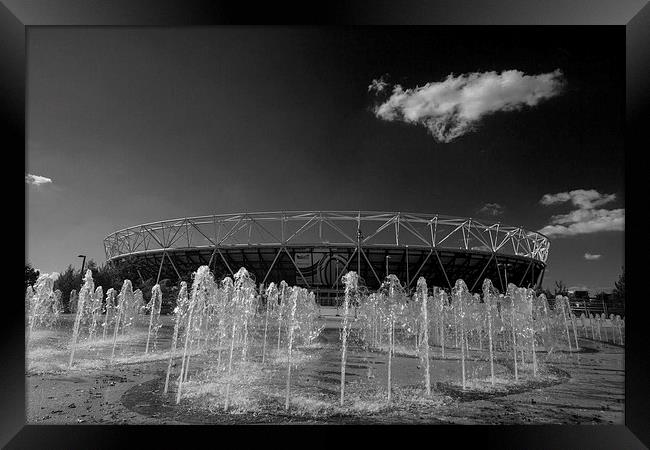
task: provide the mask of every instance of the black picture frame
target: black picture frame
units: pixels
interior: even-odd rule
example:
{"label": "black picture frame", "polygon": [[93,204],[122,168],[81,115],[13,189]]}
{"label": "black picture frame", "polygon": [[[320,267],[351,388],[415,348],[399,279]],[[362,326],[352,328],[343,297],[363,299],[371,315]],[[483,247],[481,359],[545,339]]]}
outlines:
{"label": "black picture frame", "polygon": [[[252,24],[311,25],[609,25],[626,28],[627,112],[626,163],[625,180],[627,217],[625,256],[629,291],[640,297],[626,305],[627,341],[625,362],[626,376],[625,426],[592,426],[530,425],[485,427],[477,426],[393,427],[299,427],[256,427],[253,432],[261,432],[262,443],[274,441],[282,446],[286,439],[310,445],[318,433],[330,435],[330,445],[365,445],[396,437],[398,445],[438,445],[445,442],[454,447],[469,437],[482,447],[519,448],[644,448],[650,441],[647,377],[648,361],[644,338],[643,286],[638,281],[643,267],[634,263],[634,254],[643,250],[643,207],[636,208],[633,202],[645,203],[631,184],[641,167],[634,149],[648,149],[648,139],[644,132],[647,120],[650,71],[650,5],[640,0],[548,1],[523,0],[493,1],[486,0],[432,1],[410,0],[399,2],[383,0],[291,4],[270,2],[257,6],[241,2],[190,0],[3,0],[0,5],[0,107],[6,155],[25,151],[26,77],[26,30],[34,26],[192,26]],[[1,415],[0,443],[10,448],[104,448],[135,445],[142,438],[141,445],[170,447],[208,445],[252,445],[249,430],[243,427],[96,426],[92,425],[66,426],[26,425],[25,396],[24,323],[11,318],[23,317],[22,292],[3,297],[5,318],[2,328],[3,381],[0,385]],[[24,174],[18,174],[8,182],[24,183]]]}

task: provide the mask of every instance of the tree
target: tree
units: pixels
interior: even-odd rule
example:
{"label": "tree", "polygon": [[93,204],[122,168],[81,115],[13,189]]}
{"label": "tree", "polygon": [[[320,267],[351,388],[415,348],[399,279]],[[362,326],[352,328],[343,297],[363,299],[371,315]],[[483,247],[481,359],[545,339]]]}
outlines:
{"label": "tree", "polygon": [[34,285],[34,284],[37,280],[40,274],[40,272],[32,267],[30,263],[25,264],[25,293],[27,288],[30,285]]}
{"label": "tree", "polygon": [[615,288],[613,293],[615,297],[619,300],[624,300],[625,298],[625,270],[623,266],[622,271],[622,272],[619,276],[619,278],[617,282],[615,282]]}
{"label": "tree", "polygon": [[555,287],[554,294],[557,295],[561,295],[565,296],[568,294],[568,290],[566,286],[562,280],[558,280],[556,281],[555,282]]}
{"label": "tree", "polygon": [[123,281],[120,277],[119,271],[113,266],[105,263],[102,267],[94,267],[92,270],[93,279],[96,286],[102,286],[104,294],[111,288],[115,289],[116,291],[120,291]]}
{"label": "tree", "polygon": [[535,295],[540,296],[538,295],[544,294],[547,300],[549,300],[553,299],[554,295],[550,290],[551,289],[539,287],[535,289]]}
{"label": "tree", "polygon": [[97,264],[93,259],[89,259],[86,264],[84,270],[84,274],[81,275],[85,275],[85,271],[90,270],[93,274],[97,272],[98,268]]}
{"label": "tree", "polygon": [[75,270],[73,266],[69,265],[66,270],[61,273],[54,284],[54,288],[60,290],[62,294],[61,300],[64,306],[65,312],[70,312],[70,307],[69,303],[70,299],[70,294],[73,289],[79,291],[81,286],[82,276],[80,270]]}

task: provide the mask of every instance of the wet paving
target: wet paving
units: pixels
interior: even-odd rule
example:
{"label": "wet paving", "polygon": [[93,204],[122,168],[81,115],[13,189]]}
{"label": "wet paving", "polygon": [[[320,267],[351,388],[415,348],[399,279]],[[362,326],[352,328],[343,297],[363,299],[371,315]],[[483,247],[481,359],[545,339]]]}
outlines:
{"label": "wet paving", "polygon": [[[434,391],[432,403],[414,403],[411,397],[423,396],[423,368],[419,358],[399,353],[393,357],[391,379],[396,401],[388,408],[374,406],[384,403],[387,388],[388,356],[385,352],[369,351],[352,338],[346,365],[346,392],[349,404],[367,398],[371,399],[371,409],[329,410],[327,414],[285,412],[283,407],[286,384],[286,370],[281,360],[287,353],[280,353],[275,368],[263,370],[256,380],[262,388],[257,390],[260,406],[249,412],[224,412],[184,399],[176,406],[173,386],[168,395],[162,394],[168,359],[126,363],[129,356],[144,352],[144,342],[140,340],[122,345],[118,353],[124,358],[124,363],[93,369],[31,371],[27,373],[28,395],[28,422],[33,423],[112,423],[145,424],[204,423],[460,423],[474,424],[560,423],[622,424],[624,419],[624,350],[622,346],[581,339],[581,353],[556,351],[549,356],[540,352],[538,357],[548,376],[536,381],[531,378],[496,391],[471,388],[464,392],[458,384],[460,363],[458,353],[449,348],[443,360],[438,349],[432,348],[431,377]],[[300,361],[291,371],[291,399],[314,399],[329,405],[337,405],[340,393],[341,359],[339,329],[335,320],[330,320],[314,347],[295,349]],[[487,380],[490,374],[489,363],[481,352],[471,352],[466,367],[469,381]],[[214,365],[214,353],[193,358],[189,381],[200,379],[202,371]],[[507,354],[497,353],[496,374],[500,379],[512,379],[513,368]],[[170,347],[171,327],[168,322],[160,331],[158,349],[166,349]],[[106,348],[81,349],[79,355],[81,367],[84,359],[106,355]],[[65,347],[52,335],[46,335],[38,345],[57,346],[66,360]],[[251,362],[261,362],[261,349],[253,349]],[[275,349],[270,348],[269,359]]]}

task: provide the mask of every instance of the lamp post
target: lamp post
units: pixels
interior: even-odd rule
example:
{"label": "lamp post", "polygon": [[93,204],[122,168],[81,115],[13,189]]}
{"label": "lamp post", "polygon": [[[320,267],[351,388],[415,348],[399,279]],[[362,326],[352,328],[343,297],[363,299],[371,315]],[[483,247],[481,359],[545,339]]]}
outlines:
{"label": "lamp post", "polygon": [[389,262],[390,256],[388,255],[386,255],[386,278],[388,277],[389,273]]}
{"label": "lamp post", "polygon": [[78,257],[83,258],[82,263],[81,274],[83,280],[84,275],[84,271],[86,258],[86,255],[78,255]]}

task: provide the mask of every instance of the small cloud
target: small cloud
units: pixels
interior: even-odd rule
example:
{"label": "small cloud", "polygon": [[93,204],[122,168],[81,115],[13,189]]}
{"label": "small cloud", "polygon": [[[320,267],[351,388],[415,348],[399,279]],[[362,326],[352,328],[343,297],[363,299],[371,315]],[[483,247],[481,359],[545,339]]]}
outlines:
{"label": "small cloud", "polygon": [[[500,111],[512,111],[534,106],[543,100],[559,95],[564,85],[563,73],[558,69],[553,72],[536,75],[525,75],[522,71],[514,70],[469,73],[456,76],[450,74],[442,81],[428,83],[423,86],[405,90],[400,84],[394,85],[390,97],[374,109],[376,117],[388,121],[398,121],[425,126],[437,141],[447,143],[463,135],[476,129],[483,117]],[[368,91],[382,92],[389,85],[381,79],[372,81]]]}
{"label": "small cloud", "polygon": [[504,210],[503,206],[497,203],[486,203],[482,208],[477,211],[480,213],[488,214],[494,216],[502,215]]}
{"label": "small cloud", "polygon": [[567,192],[562,192],[554,194],[544,194],[539,203],[546,206],[569,202],[576,208],[568,213],[551,216],[549,224],[538,231],[548,236],[570,236],[605,231],[624,231],[625,225],[625,209],[596,209],[596,207],[610,202],[616,199],[616,194],[602,194],[593,189],[589,190],[580,189]]}
{"label": "small cloud", "polygon": [[597,260],[601,258],[602,255],[598,254],[585,253],[584,255],[584,259],[589,261],[593,260]]}
{"label": "small cloud", "polygon": [[25,177],[25,182],[30,185],[39,186],[46,184],[53,183],[52,179],[38,175],[28,174]]}
{"label": "small cloud", "polygon": [[373,91],[379,93],[377,92],[382,92],[388,85],[389,84],[385,81],[383,76],[378,79],[373,79],[371,83],[368,87],[368,91],[371,92]]}

